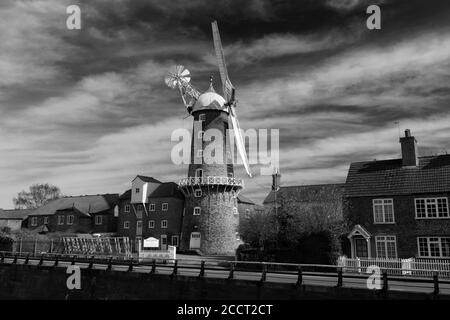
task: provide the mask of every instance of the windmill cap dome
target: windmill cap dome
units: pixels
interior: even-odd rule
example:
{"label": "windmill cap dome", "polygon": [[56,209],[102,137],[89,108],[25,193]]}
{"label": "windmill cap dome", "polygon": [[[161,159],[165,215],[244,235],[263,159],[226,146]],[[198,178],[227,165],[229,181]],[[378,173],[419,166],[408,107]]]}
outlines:
{"label": "windmill cap dome", "polygon": [[200,95],[196,103],[193,108],[192,112],[198,111],[201,110],[218,110],[227,111],[227,107],[225,106],[226,102],[224,98],[220,95],[216,93],[211,83],[210,87],[207,91]]}

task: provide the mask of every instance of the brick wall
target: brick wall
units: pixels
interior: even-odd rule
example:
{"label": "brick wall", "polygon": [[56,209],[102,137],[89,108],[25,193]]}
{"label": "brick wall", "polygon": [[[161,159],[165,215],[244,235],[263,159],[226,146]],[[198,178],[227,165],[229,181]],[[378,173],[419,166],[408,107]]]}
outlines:
{"label": "brick wall", "polygon": [[[412,195],[407,195],[387,197],[388,196],[376,197],[356,197],[348,198],[345,204],[345,214],[348,219],[350,228],[357,224],[363,226],[371,235],[372,256],[376,257],[375,246],[375,236],[380,235],[395,235],[397,243],[397,253],[399,258],[406,258],[418,256],[417,241],[417,236],[450,236],[450,219],[425,219],[419,220],[415,219],[415,198],[442,197],[449,197],[450,193],[438,193],[440,194]],[[392,197],[394,205],[395,224],[374,224],[372,199],[383,199]]]}

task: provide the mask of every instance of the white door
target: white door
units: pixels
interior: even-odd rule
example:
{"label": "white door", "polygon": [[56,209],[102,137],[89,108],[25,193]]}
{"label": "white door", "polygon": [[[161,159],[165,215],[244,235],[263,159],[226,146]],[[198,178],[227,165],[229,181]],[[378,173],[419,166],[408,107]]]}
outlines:
{"label": "white door", "polygon": [[198,232],[193,232],[191,233],[190,242],[190,249],[199,249],[200,247],[201,238],[201,234]]}

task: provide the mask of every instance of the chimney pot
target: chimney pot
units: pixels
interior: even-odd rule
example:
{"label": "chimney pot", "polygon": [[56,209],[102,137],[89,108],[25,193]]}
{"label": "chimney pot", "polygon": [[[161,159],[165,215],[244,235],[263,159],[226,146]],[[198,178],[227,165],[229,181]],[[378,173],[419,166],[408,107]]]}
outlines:
{"label": "chimney pot", "polygon": [[413,135],[412,137],[410,130],[408,129],[406,130],[405,131],[405,137],[400,138],[401,147],[402,155],[402,163],[403,167],[415,167],[419,165],[418,154],[417,141]]}

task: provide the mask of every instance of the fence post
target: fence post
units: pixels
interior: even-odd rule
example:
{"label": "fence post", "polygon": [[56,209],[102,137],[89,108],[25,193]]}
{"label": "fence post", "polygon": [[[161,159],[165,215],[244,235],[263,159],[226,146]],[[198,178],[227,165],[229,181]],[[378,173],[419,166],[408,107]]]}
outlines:
{"label": "fence post", "polygon": [[22,253],[22,238],[20,238],[19,245],[19,253]]}
{"label": "fence post", "polygon": [[204,277],[205,271],[205,261],[203,260],[202,259],[201,264],[199,276],[200,277]]}
{"label": "fence post", "polygon": [[343,285],[343,273],[342,268],[339,268],[338,273],[338,278],[337,287],[342,287]]}
{"label": "fence post", "polygon": [[41,254],[40,260],[39,260],[38,264],[40,267],[43,263],[44,258],[44,254]]}
{"label": "fence post", "polygon": [[266,281],[267,265],[263,263],[263,268],[261,276],[260,282],[264,282]]}
{"label": "fence post", "polygon": [[384,293],[387,293],[388,289],[388,280],[387,271],[384,271],[383,274],[383,286],[382,291],[383,289]]}
{"label": "fence post", "polygon": [[75,265],[75,261],[76,257],[75,254],[73,257],[72,255],[72,260],[71,264],[74,265]]}
{"label": "fence post", "polygon": [[59,262],[59,255],[56,255],[54,266],[56,266],[54,267],[58,266]]}
{"label": "fence post", "polygon": [[88,267],[89,269],[93,269],[93,266],[94,256],[91,256],[90,262]]}
{"label": "fence post", "polygon": [[26,259],[24,263],[24,264],[28,264],[29,262],[29,258],[30,254],[27,254]]}
{"label": "fence post", "polygon": [[171,277],[175,276],[177,275],[178,267],[178,260],[175,260],[173,271],[171,275]]}
{"label": "fence post", "polygon": [[4,263],[5,255],[2,251],[1,254],[1,263]]}
{"label": "fence post", "polygon": [[156,270],[156,261],[154,258],[152,261],[152,268],[150,273],[153,274],[155,274]]}
{"label": "fence post", "polygon": [[234,275],[234,264],[235,263],[231,262],[230,267],[230,272],[228,278],[229,279],[233,279]]}
{"label": "fence post", "polygon": [[17,263],[18,256],[17,252],[14,256],[14,259],[12,263],[15,264]]}
{"label": "fence post", "polygon": [[112,270],[112,257],[110,257],[108,261],[108,265],[106,270]]}
{"label": "fence post", "polygon": [[298,276],[296,284],[297,287],[300,287],[302,284],[303,279],[302,274],[302,269],[300,265],[298,267]]}
{"label": "fence post", "polygon": [[434,272],[433,278],[434,286],[434,290],[433,294],[436,295],[440,294],[439,293],[439,285],[438,272]]}
{"label": "fence post", "polygon": [[133,258],[131,258],[129,263],[128,272],[134,271],[133,270]]}
{"label": "fence post", "polygon": [[53,239],[51,239],[50,249],[50,253],[54,252],[53,251]]}
{"label": "fence post", "polygon": [[36,256],[37,252],[37,238],[35,238],[34,246],[33,255],[34,256]]}

